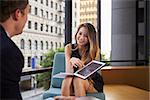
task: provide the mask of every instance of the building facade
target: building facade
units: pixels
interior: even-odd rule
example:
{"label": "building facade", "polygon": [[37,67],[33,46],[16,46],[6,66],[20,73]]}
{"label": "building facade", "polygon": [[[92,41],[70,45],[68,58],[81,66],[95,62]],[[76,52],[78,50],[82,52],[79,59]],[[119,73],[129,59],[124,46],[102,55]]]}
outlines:
{"label": "building facade", "polygon": [[83,23],[88,22],[92,24],[96,27],[97,27],[97,0],[80,0],[80,23]]}
{"label": "building facade", "polygon": [[73,44],[75,42],[74,37],[76,36],[74,36],[80,23],[80,0],[72,0],[72,20],[73,18],[72,23],[72,38]]}
{"label": "building facade", "polygon": [[29,0],[30,8],[30,12],[28,16],[28,20],[25,26],[24,30],[22,34],[11,39],[15,42],[22,52],[24,56],[25,60],[25,63],[24,68],[30,68],[31,66],[31,60],[33,57],[37,58],[38,62],[37,63],[43,60],[43,54],[47,52],[48,50],[52,49],[54,50],[61,47],[64,47],[64,21],[65,13],[64,11],[65,5],[63,0]]}

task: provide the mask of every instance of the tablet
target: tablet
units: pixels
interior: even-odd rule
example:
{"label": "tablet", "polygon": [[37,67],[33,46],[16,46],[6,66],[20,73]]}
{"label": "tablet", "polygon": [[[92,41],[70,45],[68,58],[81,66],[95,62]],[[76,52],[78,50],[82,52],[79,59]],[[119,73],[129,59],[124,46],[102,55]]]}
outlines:
{"label": "tablet", "polygon": [[85,79],[87,78],[94,73],[99,70],[103,67],[104,67],[105,63],[94,60],[93,60],[90,62],[82,68],[74,73],[74,75],[82,78]]}

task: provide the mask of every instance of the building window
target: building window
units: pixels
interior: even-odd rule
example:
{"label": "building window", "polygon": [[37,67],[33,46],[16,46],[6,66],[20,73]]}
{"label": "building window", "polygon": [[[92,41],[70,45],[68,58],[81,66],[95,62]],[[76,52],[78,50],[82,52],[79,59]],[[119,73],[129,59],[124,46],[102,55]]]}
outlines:
{"label": "building window", "polygon": [[51,49],[53,49],[53,42],[51,40]]}
{"label": "building window", "polygon": [[74,26],[76,27],[77,25],[75,20]]}
{"label": "building window", "polygon": [[61,16],[59,16],[59,20],[61,23]]}
{"label": "building window", "polygon": [[31,4],[30,6],[29,13],[31,13]]}
{"label": "building window", "polygon": [[41,50],[43,50],[43,41],[41,41]]}
{"label": "building window", "polygon": [[37,7],[35,7],[35,15],[39,14],[38,13]]}
{"label": "building window", "polygon": [[21,49],[24,49],[25,48],[25,44],[24,39],[21,39],[21,43],[20,43],[21,45]]}
{"label": "building window", "polygon": [[28,67],[31,67],[31,57],[29,55],[28,60]]}
{"label": "building window", "polygon": [[58,7],[57,6],[57,2],[55,5],[55,6],[56,11]]}
{"label": "building window", "polygon": [[55,32],[57,35],[57,27],[55,27]]}
{"label": "building window", "polygon": [[49,15],[48,17],[48,11],[46,11],[46,16],[48,20]]}
{"label": "building window", "polygon": [[38,43],[36,39],[35,42],[35,50],[38,50]]}
{"label": "building window", "polygon": [[48,41],[46,41],[46,48],[48,51]]}
{"label": "building window", "polygon": [[53,20],[53,13],[51,13],[51,20]]}
{"label": "building window", "polygon": [[57,21],[57,13],[55,16],[55,21]]}
{"label": "building window", "polygon": [[53,26],[51,26],[51,33],[53,33]]}
{"label": "building window", "polygon": [[46,32],[48,32],[48,30],[49,26],[47,24],[46,26]]}
{"label": "building window", "polygon": [[48,0],[46,0],[46,6],[48,6]]}
{"label": "building window", "polygon": [[61,12],[61,5],[59,5],[59,8]]}
{"label": "building window", "polygon": [[41,0],[41,4],[43,4],[43,0]]}
{"label": "building window", "polygon": [[41,28],[40,26],[41,31],[43,31],[43,24],[41,24]]}
{"label": "building window", "polygon": [[51,1],[51,8],[53,8],[53,1]]}
{"label": "building window", "polygon": [[77,5],[75,1],[75,8],[77,8]]}
{"label": "building window", "polygon": [[37,22],[35,22],[35,30],[37,30],[37,26],[38,28],[37,23]]}
{"label": "building window", "polygon": [[32,45],[31,40],[28,40],[29,51],[30,50],[32,49]]}
{"label": "building window", "polygon": [[28,21],[28,29],[31,29],[31,21]]}
{"label": "building window", "polygon": [[43,17],[43,9],[41,9],[41,17]]}

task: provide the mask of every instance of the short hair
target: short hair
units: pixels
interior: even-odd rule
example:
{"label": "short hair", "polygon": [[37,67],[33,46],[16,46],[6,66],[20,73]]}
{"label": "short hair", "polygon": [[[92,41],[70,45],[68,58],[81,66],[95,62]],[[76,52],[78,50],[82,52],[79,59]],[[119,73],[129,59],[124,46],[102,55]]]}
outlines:
{"label": "short hair", "polygon": [[22,11],[25,9],[28,4],[28,0],[0,0],[0,22],[5,22],[10,16],[12,14],[18,9],[20,9]]}

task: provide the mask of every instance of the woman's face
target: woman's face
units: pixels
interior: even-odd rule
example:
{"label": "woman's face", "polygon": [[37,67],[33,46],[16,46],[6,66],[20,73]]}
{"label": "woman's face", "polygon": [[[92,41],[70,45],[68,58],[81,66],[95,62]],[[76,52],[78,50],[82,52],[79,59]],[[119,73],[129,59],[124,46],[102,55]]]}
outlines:
{"label": "woman's face", "polygon": [[88,37],[88,29],[84,27],[81,27],[78,32],[76,38],[77,43],[79,47],[83,47],[89,42]]}

